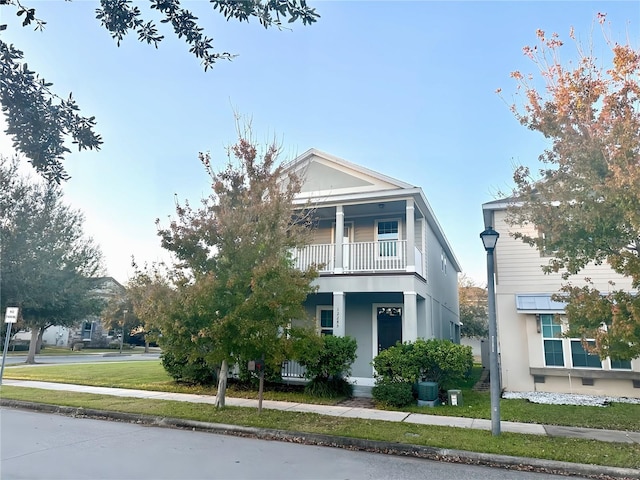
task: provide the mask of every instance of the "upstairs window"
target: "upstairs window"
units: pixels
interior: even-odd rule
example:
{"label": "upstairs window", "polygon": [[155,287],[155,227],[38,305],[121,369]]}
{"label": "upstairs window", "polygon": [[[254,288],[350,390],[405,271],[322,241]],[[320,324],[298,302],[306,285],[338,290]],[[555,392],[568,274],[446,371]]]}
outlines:
{"label": "upstairs window", "polygon": [[399,239],[399,223],[396,219],[391,221],[377,221],[377,228],[378,252],[380,257],[393,257],[397,256],[397,242]]}

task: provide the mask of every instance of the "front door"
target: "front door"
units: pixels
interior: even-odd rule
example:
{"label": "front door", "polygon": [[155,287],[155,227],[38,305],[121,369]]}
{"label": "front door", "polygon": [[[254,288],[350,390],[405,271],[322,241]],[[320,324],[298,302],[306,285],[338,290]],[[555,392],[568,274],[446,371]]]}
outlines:
{"label": "front door", "polygon": [[402,307],[377,307],[377,325],[378,347],[378,353],[394,345],[398,342],[402,342]]}

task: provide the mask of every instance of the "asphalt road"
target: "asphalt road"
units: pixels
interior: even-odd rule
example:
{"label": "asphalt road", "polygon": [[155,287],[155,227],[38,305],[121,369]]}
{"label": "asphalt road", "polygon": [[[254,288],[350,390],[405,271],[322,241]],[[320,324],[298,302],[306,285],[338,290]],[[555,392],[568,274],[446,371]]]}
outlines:
{"label": "asphalt road", "polygon": [[[133,361],[156,360],[160,358],[160,353],[138,354],[131,354],[123,353],[121,356],[117,351],[113,353],[77,355],[37,355],[35,360],[37,364],[57,364],[80,363],[90,363],[116,361]],[[24,364],[27,356],[26,355],[7,355],[5,365],[9,365]],[[0,351],[0,357],[2,356]]]}
{"label": "asphalt road", "polygon": [[349,479],[417,480],[422,479],[507,479],[512,480],[567,479],[563,477],[448,463],[371,453],[228,436],[207,433],[78,418],[3,408],[0,412],[0,476],[3,480],[108,479],[126,480],[197,479],[258,479],[262,480]]}

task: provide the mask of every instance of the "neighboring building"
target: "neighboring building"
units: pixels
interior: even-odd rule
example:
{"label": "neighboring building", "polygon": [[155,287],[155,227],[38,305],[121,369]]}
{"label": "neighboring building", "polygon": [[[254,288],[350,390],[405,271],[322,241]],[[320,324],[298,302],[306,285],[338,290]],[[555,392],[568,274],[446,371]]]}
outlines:
{"label": "neighboring building", "polygon": [[[483,204],[484,225],[493,227],[500,235],[495,251],[496,306],[502,387],[505,391],[536,391],[636,397],[640,397],[640,359],[625,361],[600,360],[598,356],[587,353],[579,339],[565,338],[560,335],[566,330],[566,323],[563,319],[564,304],[551,300],[553,294],[558,293],[563,281],[560,273],[544,274],[540,266],[548,264],[549,257],[510,235],[514,228],[506,223],[508,200],[500,200]],[[631,280],[616,273],[606,264],[596,265],[591,264],[574,277],[573,283],[578,286],[587,276],[601,292],[606,292],[612,289],[631,289]],[[532,236],[536,235],[536,227],[532,225],[519,229]],[[615,282],[615,287],[611,287],[610,281]]]}
{"label": "neighboring building", "polygon": [[[91,316],[79,322],[76,327],[52,326],[45,330],[42,340],[43,345],[71,347],[76,342],[83,342],[88,345],[99,347],[107,346],[110,339],[108,332],[103,327],[101,320],[99,316]],[[112,298],[125,292],[125,288],[121,284],[111,277],[100,277],[93,279],[95,285],[91,294],[107,302]],[[16,333],[15,340],[29,341],[31,336],[30,331]]]}
{"label": "neighboring building", "polygon": [[457,278],[460,266],[436,218],[421,189],[313,149],[301,155],[286,166],[286,171],[294,171],[304,180],[296,202],[302,207],[311,204],[316,227],[311,244],[294,252],[298,268],[305,268],[312,264],[322,265],[316,284],[319,290],[307,298],[306,308],[310,317],[315,318],[319,333],[354,337],[358,342],[357,359],[352,368],[352,380],[359,386],[373,386],[373,369],[371,362],[378,352],[400,341],[413,341],[419,338],[444,338],[459,343],[460,335]]}

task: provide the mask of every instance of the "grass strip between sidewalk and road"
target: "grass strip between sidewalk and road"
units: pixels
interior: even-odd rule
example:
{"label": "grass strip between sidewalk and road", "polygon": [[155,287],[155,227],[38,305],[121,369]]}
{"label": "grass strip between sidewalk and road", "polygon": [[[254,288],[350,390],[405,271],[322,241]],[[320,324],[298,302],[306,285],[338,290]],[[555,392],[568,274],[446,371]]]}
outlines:
{"label": "grass strip between sidewalk and road", "polygon": [[[216,395],[216,388],[211,386],[192,386],[176,383],[165,371],[159,361],[147,361],[35,366],[8,366],[5,370],[4,378],[98,386],[208,395]],[[521,399],[501,399],[501,420],[506,421],[629,431],[640,431],[640,404],[613,403],[605,407],[565,405],[545,405],[532,403]],[[409,413],[425,413],[436,415],[490,419],[491,411],[489,392],[476,392],[471,389],[482,371],[476,367],[473,374],[465,384],[461,383],[463,406],[441,406],[434,408],[411,406],[399,410]],[[341,399],[312,398],[301,391],[274,391],[266,388],[264,399],[319,404],[334,404]],[[231,397],[257,398],[257,390],[239,389],[231,383],[227,394]]]}
{"label": "grass strip between sidewalk and road", "polygon": [[20,400],[38,403],[183,419],[225,424],[284,430],[305,433],[315,433],[390,442],[487,453],[628,468],[640,468],[640,444],[609,443],[590,440],[504,433],[494,438],[489,431],[447,427],[429,426],[395,422],[326,416],[310,413],[265,410],[259,415],[256,408],[227,407],[220,410],[208,404],[132,398],[36,389],[3,385],[0,389],[0,396],[4,399]]}

